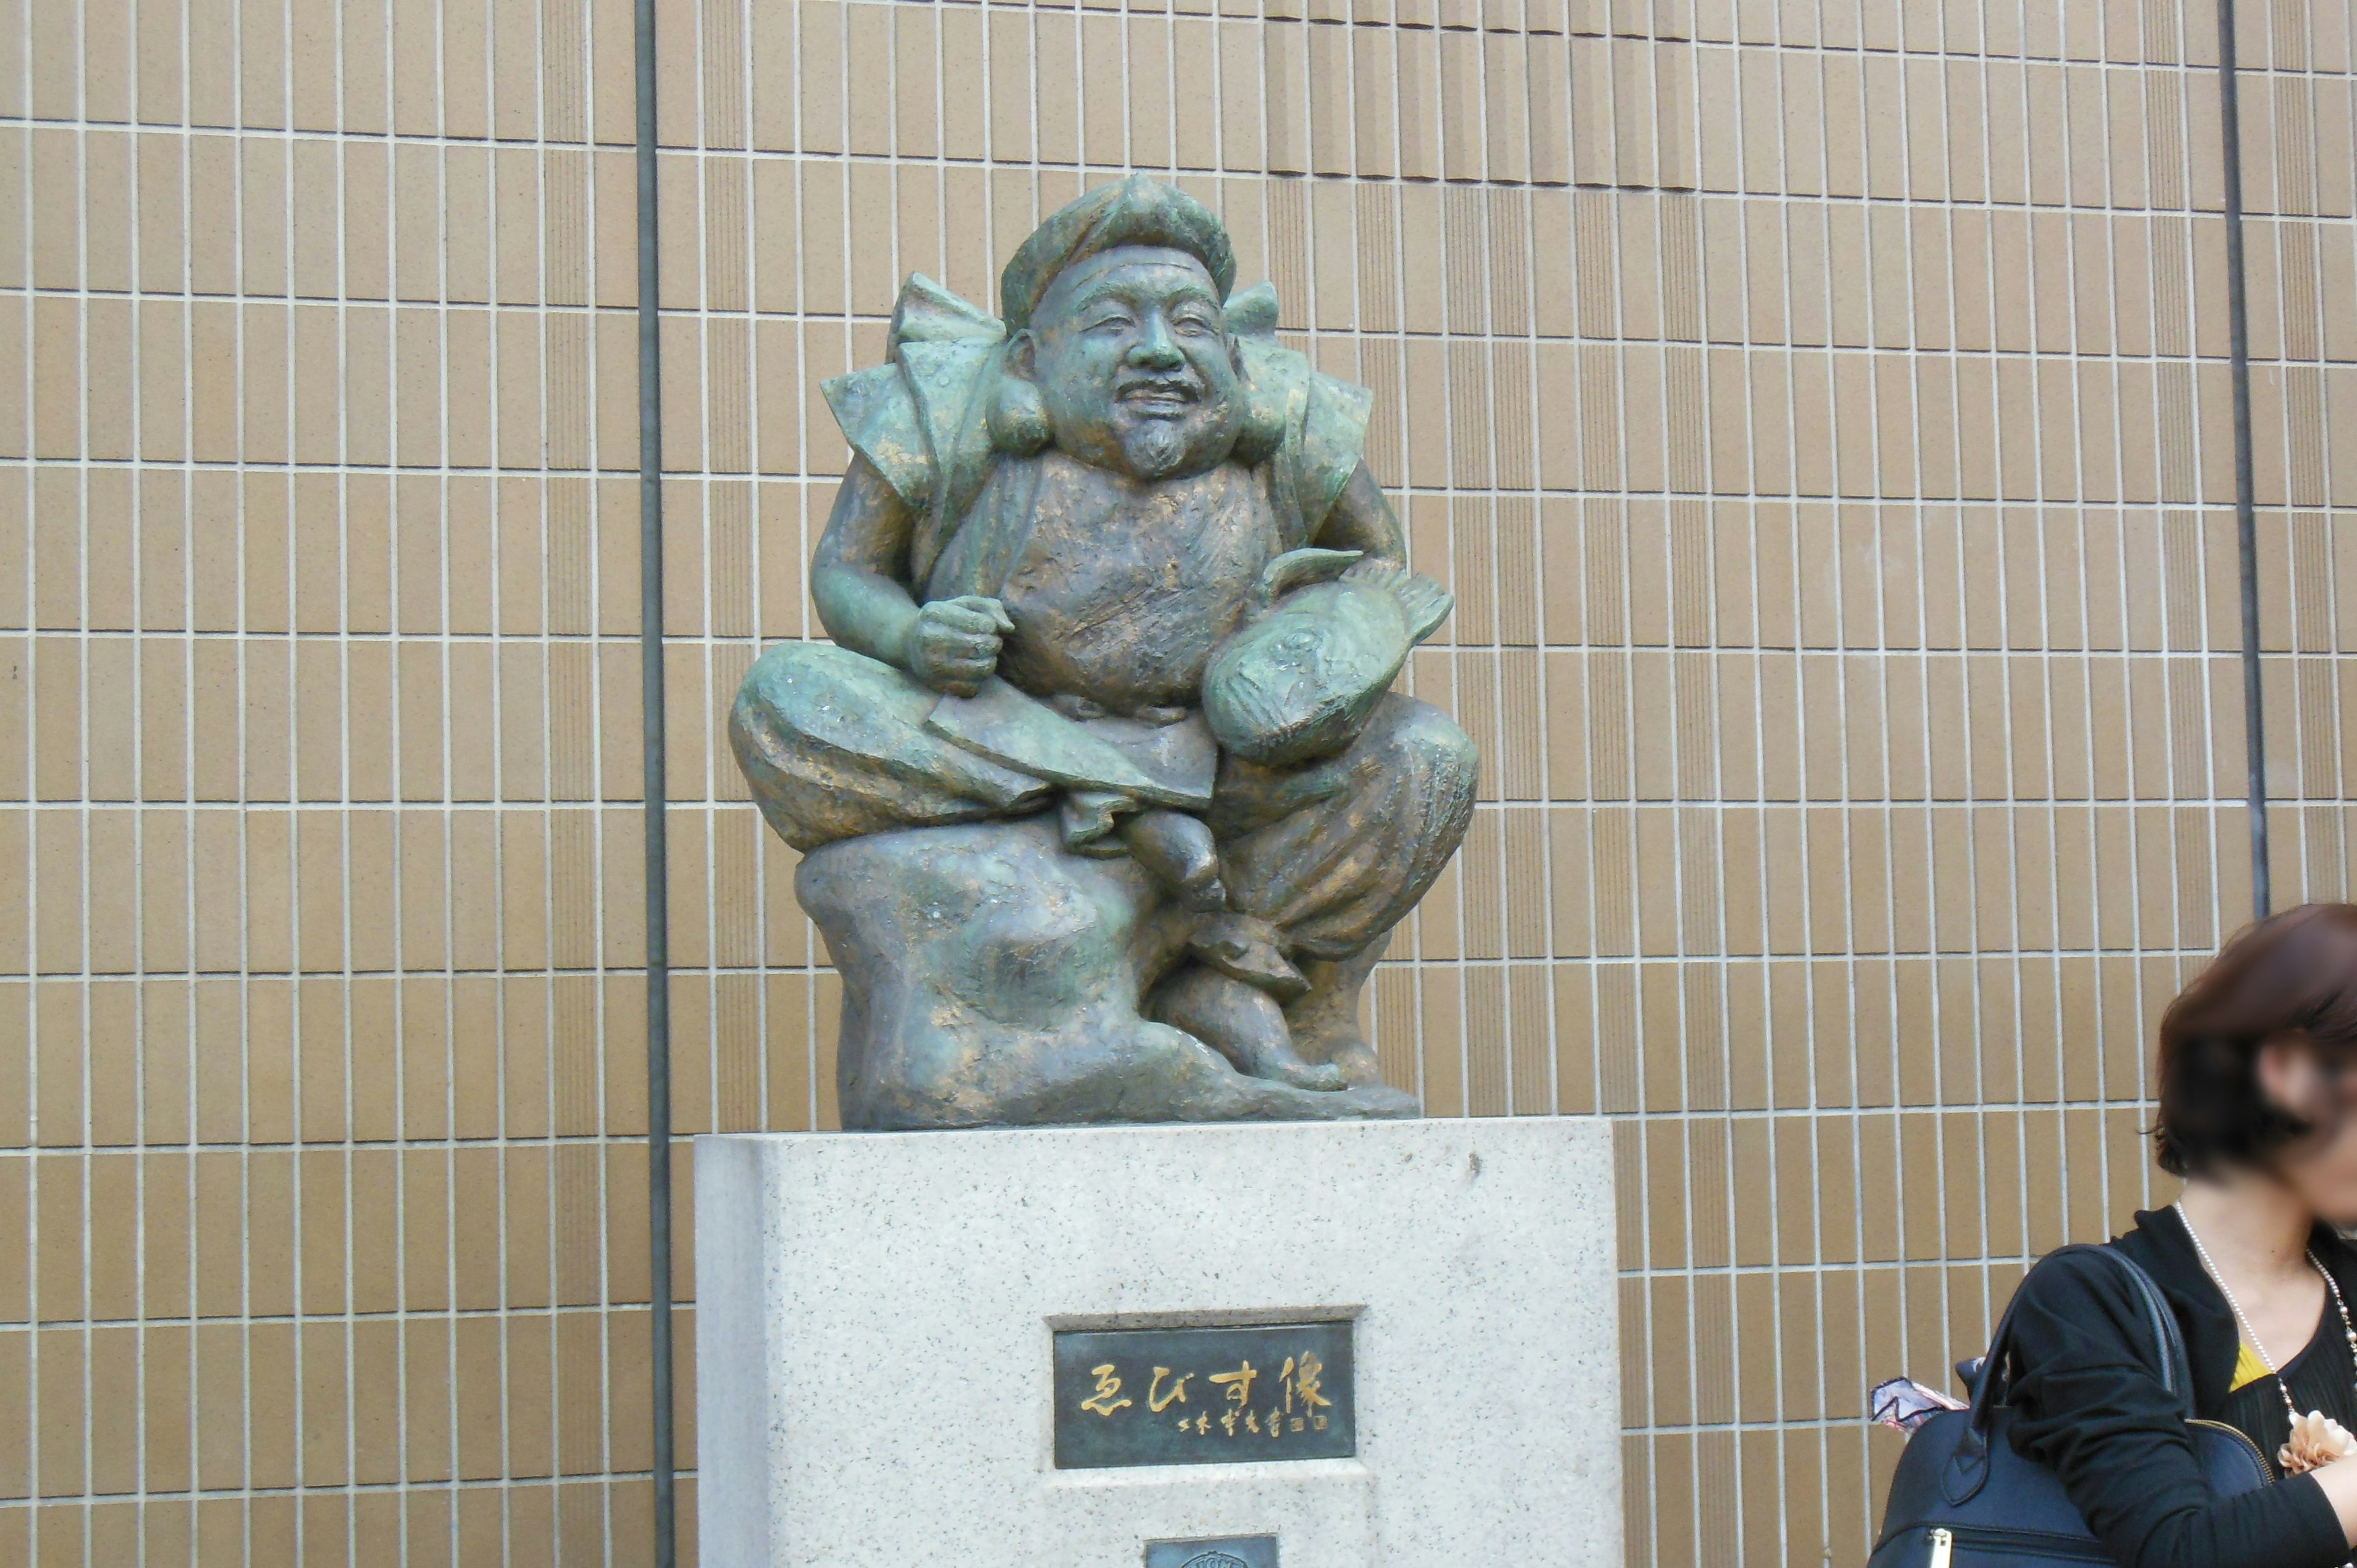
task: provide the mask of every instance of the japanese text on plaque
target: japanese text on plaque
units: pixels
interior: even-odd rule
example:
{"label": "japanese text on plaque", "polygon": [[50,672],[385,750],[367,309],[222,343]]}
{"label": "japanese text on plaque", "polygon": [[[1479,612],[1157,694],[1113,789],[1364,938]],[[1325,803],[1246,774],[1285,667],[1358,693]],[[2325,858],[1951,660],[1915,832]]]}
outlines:
{"label": "japanese text on plaque", "polygon": [[1139,1329],[1060,1332],[1055,1336],[1056,1451],[1059,1468],[1160,1464],[1244,1463],[1344,1456],[1356,1452],[1350,1321],[1220,1328]]}

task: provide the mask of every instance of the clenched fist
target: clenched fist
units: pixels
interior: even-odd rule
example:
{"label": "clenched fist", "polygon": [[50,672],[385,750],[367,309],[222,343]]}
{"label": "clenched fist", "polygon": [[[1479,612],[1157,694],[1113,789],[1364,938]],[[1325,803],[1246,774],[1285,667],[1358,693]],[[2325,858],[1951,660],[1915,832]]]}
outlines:
{"label": "clenched fist", "polygon": [[1003,636],[1016,629],[1004,606],[997,599],[975,595],[924,604],[904,635],[905,660],[908,671],[929,688],[961,696],[973,696],[995,670]]}

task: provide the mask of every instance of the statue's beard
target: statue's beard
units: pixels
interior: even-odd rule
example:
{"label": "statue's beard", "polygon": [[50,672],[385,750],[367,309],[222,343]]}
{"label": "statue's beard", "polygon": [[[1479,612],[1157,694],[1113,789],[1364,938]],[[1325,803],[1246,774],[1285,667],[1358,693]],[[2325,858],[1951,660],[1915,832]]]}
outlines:
{"label": "statue's beard", "polygon": [[1178,472],[1190,456],[1190,434],[1185,423],[1165,418],[1151,418],[1131,423],[1121,434],[1121,446],[1125,465],[1138,479],[1161,479]]}
{"label": "statue's beard", "polygon": [[1232,400],[1209,394],[1179,413],[1143,413],[1132,409],[1117,409],[1113,424],[1124,467],[1135,479],[1157,480],[1204,471],[1224,459],[1234,446],[1238,426]]}
{"label": "statue's beard", "polygon": [[1045,378],[1040,400],[1053,446],[1087,464],[1149,482],[1189,476],[1215,467],[1232,453],[1243,429],[1243,401],[1237,388],[1188,370],[1173,373],[1125,373],[1100,401],[1082,389]]}

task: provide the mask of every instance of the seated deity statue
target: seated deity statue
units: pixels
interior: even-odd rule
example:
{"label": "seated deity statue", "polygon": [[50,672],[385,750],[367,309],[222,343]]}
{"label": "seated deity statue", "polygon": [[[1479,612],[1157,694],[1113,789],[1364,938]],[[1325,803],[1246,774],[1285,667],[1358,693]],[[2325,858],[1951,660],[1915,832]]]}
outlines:
{"label": "seated deity statue", "polygon": [[1138,176],[1091,191],[1041,224],[1005,267],[996,317],[912,275],[890,320],[887,363],[829,381],[823,391],[853,453],[812,569],[812,597],[831,639],[772,647],[748,674],[730,714],[731,742],[766,821],[802,855],[795,885],[845,981],[837,1086],[846,1127],[1413,1116],[1415,1097],[1385,1083],[1360,1025],[1361,993],[1394,929],[1430,887],[1468,829],[1478,773],[1473,745],[1442,712],[1392,690],[1411,650],[1447,617],[1449,595],[1407,567],[1401,526],[1361,457],[1371,394],[1321,373],[1276,338],[1277,297],[1267,285],[1235,293],[1232,242],[1214,213],[1173,187]]}

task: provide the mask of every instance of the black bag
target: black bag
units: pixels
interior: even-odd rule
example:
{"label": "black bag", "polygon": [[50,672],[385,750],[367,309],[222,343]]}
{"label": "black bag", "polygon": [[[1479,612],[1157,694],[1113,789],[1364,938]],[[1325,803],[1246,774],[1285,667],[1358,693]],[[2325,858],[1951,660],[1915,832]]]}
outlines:
{"label": "black bag", "polygon": [[[2016,1412],[2005,1401],[2014,1307],[2007,1305],[1975,1380],[1970,1408],[1934,1414],[1912,1434],[1896,1468],[1870,1568],[2054,1568],[2062,1563],[2113,1564],[2113,1556],[2089,1530],[2054,1473],[2015,1452],[2007,1434]],[[2113,1247],[2074,1246],[2057,1251],[2098,1252],[2128,1272],[2157,1340],[2161,1380],[2179,1403],[2207,1482],[2216,1497],[2238,1495],[2270,1483],[2273,1474],[2255,1443],[2233,1426],[2195,1419],[2190,1364],[2177,1320],[2150,1278],[2131,1260]]]}

